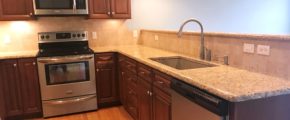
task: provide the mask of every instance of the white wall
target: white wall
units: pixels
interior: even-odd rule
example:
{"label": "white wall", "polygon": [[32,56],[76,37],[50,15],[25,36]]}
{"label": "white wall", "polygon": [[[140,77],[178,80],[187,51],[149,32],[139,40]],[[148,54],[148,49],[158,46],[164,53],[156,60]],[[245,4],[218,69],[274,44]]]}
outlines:
{"label": "white wall", "polygon": [[[170,30],[178,30],[181,23],[185,20],[189,18],[195,18],[201,21],[203,24],[206,32],[227,32],[236,33],[271,34],[281,34],[290,35],[290,0],[132,0],[132,19],[127,21],[128,27],[133,30],[136,29],[147,29]],[[196,28],[190,27],[186,27],[186,29],[191,30],[199,30]]]}

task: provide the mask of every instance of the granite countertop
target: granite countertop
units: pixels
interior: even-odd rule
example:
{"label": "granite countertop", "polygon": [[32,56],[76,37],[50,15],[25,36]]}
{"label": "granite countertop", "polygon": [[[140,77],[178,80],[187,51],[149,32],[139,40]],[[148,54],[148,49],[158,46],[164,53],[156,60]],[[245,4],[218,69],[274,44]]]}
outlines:
{"label": "granite countertop", "polygon": [[9,52],[0,52],[0,60],[3,59],[13,59],[18,58],[31,57],[35,57],[37,55],[38,51],[38,50],[34,51],[23,51]]}
{"label": "granite countertop", "polygon": [[238,102],[263,98],[287,94],[290,94],[290,81],[279,78],[257,73],[252,72],[223,65],[219,65],[215,67],[202,68],[185,70],[178,70],[159,63],[153,61],[147,58],[158,57],[174,56],[178,56],[189,57],[180,54],[153,48],[141,46],[119,46],[117,47],[104,47],[92,48],[96,52],[118,52],[123,54],[135,60],[168,74],[173,76],[178,79],[197,87],[216,95],[231,102]]}
{"label": "granite countertop", "polygon": [[[223,65],[218,64],[218,66],[214,67],[203,68],[184,70],[178,70],[156,62],[148,59],[154,57],[179,56],[188,57],[181,54],[176,53],[148,47],[137,45],[135,46],[116,46],[100,47],[92,48],[96,53],[101,52],[118,52],[127,56],[137,61],[175,77],[176,78],[211,93],[227,100],[231,102],[238,102],[263,98],[287,94],[290,94],[290,81],[279,78],[257,73],[252,72]],[[35,57],[38,51],[26,51],[24,52],[0,52],[0,59],[7,59],[29,57]]]}

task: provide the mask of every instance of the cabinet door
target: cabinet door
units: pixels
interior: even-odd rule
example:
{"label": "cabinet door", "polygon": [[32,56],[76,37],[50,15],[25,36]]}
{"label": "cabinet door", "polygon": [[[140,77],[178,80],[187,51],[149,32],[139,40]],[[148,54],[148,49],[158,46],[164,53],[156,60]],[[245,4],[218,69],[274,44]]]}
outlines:
{"label": "cabinet door", "polygon": [[97,85],[98,99],[99,103],[105,103],[112,102],[116,101],[117,94],[116,91],[117,89],[115,77],[115,71],[114,64],[104,64],[103,67],[99,68],[97,68]]}
{"label": "cabinet door", "polygon": [[140,79],[138,79],[139,84],[138,87],[139,88],[138,92],[139,100],[138,99],[139,103],[139,120],[151,120],[151,116],[152,106],[151,108],[152,103],[152,99],[151,94],[152,96],[151,84],[144,80]]}
{"label": "cabinet door", "polygon": [[33,13],[33,4],[32,0],[0,0],[0,20],[25,20],[33,18],[31,16]]}
{"label": "cabinet door", "polygon": [[0,60],[0,120],[4,120],[5,114],[5,107],[4,98],[5,98],[3,94],[3,79],[2,75],[3,77],[2,64]]}
{"label": "cabinet door", "polygon": [[126,94],[125,89],[126,85],[125,80],[125,72],[123,67],[124,63],[124,57],[120,57],[122,56],[118,57],[118,68],[119,74],[118,72],[119,87],[119,94],[121,103],[125,106],[126,103],[124,102],[126,101],[125,98],[125,92]]}
{"label": "cabinet door", "polygon": [[111,2],[111,13],[113,18],[129,19],[131,18],[131,0],[111,0],[112,4]]}
{"label": "cabinet door", "polygon": [[41,101],[39,84],[38,75],[36,64],[36,60],[33,58],[29,59],[18,59],[20,77],[21,83],[21,91],[23,107],[24,114],[36,114],[41,112]]}
{"label": "cabinet door", "polygon": [[155,87],[153,87],[153,94],[154,92],[153,97],[153,120],[171,120],[171,97],[162,91]]}
{"label": "cabinet door", "polygon": [[108,104],[119,101],[118,100],[118,89],[116,75],[115,58],[113,53],[106,53],[102,54],[97,54],[96,57],[96,73],[97,91],[98,101],[99,105],[104,104]]}
{"label": "cabinet door", "polygon": [[109,15],[111,14],[110,11],[110,0],[89,0],[90,13],[89,17],[92,18],[108,18],[112,17]]}
{"label": "cabinet door", "polygon": [[0,63],[1,65],[1,69],[2,73],[1,78],[3,85],[1,85],[1,89],[3,92],[5,107],[5,112],[7,117],[14,116],[22,115],[23,113],[21,94],[21,82],[19,78],[19,76],[17,60],[5,60]]}

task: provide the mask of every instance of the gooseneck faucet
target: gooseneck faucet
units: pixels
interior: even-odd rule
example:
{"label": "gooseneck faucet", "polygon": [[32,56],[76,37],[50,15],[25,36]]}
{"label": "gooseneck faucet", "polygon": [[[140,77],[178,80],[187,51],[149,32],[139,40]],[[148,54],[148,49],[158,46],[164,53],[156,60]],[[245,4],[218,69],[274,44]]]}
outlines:
{"label": "gooseneck faucet", "polygon": [[204,60],[205,58],[205,52],[204,48],[205,50],[204,43],[204,38],[203,25],[198,20],[194,19],[188,19],[190,20],[186,20],[181,26],[179,30],[178,35],[179,38],[182,37],[182,32],[185,25],[190,22],[194,22],[198,24],[199,25],[201,30],[200,37],[201,42],[200,43],[200,59]]}

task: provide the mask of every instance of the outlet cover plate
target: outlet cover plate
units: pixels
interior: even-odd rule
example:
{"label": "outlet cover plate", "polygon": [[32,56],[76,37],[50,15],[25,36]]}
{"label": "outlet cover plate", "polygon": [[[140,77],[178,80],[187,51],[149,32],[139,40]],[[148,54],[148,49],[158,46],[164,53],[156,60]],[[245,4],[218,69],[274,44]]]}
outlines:
{"label": "outlet cover plate", "polygon": [[257,54],[264,55],[265,55],[269,56],[270,54],[270,46],[268,45],[258,45],[257,48]]}
{"label": "outlet cover plate", "polygon": [[244,43],[243,47],[243,51],[246,53],[255,53],[255,45],[253,44]]}

